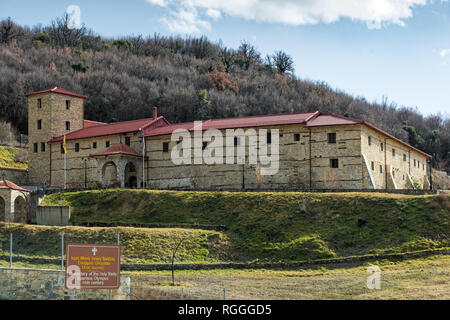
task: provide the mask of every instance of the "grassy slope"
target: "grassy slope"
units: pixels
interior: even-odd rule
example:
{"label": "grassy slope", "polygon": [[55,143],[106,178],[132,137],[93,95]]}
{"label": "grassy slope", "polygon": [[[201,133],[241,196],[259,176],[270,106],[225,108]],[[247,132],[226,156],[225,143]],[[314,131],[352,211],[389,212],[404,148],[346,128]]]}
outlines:
{"label": "grassy slope", "polygon": [[127,228],[97,228],[75,227],[51,227],[0,223],[0,253],[9,254],[9,233],[13,232],[13,253],[28,256],[60,258],[61,249],[61,232],[65,237],[65,243],[101,243],[116,244],[116,234],[119,233],[122,253],[122,262],[127,263],[136,263],[169,262],[174,249],[181,239],[185,239],[177,252],[177,261],[192,262],[207,262],[215,261],[220,258],[221,250],[217,250],[226,242],[226,237],[215,231],[175,229],[149,229]]}
{"label": "grassy slope", "polygon": [[[120,190],[93,191],[55,194],[45,197],[43,205],[71,205],[73,221],[109,221],[124,222],[225,225],[229,228],[226,234],[231,241],[227,252],[233,254],[235,259],[246,259],[264,258],[290,260],[300,260],[385,252],[401,252],[431,248],[450,246],[450,195],[430,196],[410,196],[362,193],[316,194],[318,193],[251,193]],[[363,226],[358,226],[358,220],[366,222]]]}
{"label": "grassy slope", "polygon": [[0,146],[0,167],[19,169],[28,169],[28,164],[26,163],[16,162],[15,159],[16,155],[20,152],[24,150],[24,149],[6,146]]}

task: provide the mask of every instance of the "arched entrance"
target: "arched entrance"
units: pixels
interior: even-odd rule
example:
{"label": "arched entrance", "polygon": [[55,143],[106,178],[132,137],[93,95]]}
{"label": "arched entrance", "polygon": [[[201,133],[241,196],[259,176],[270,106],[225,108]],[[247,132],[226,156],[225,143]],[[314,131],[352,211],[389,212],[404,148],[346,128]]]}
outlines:
{"label": "arched entrance", "polygon": [[27,217],[27,203],[25,199],[21,196],[19,196],[15,199],[14,204],[14,222],[22,223],[26,223]]}
{"label": "arched entrance", "polygon": [[117,168],[114,162],[111,161],[104,164],[102,171],[103,183],[106,186],[111,186],[118,182],[117,175]]}
{"label": "arched entrance", "polygon": [[137,188],[137,176],[136,178],[137,172],[136,167],[132,162],[128,162],[125,168],[125,187],[128,188]]}
{"label": "arched entrance", "polygon": [[5,201],[1,196],[0,199],[0,221],[5,221],[6,217],[6,205]]}

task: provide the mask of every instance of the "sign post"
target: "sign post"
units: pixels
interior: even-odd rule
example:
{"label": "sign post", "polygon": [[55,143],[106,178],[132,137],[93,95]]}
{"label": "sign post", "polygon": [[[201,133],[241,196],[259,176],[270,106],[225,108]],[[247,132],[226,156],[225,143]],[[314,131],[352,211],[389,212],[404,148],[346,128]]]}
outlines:
{"label": "sign post", "polygon": [[118,289],[120,286],[120,246],[115,245],[67,244],[66,253],[66,260],[65,283],[66,288],[70,290],[99,289]]}

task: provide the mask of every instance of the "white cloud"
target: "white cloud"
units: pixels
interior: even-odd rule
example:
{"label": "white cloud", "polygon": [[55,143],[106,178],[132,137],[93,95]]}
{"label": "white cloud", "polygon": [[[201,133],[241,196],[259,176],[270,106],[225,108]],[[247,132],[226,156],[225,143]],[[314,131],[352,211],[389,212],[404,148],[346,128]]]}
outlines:
{"label": "white cloud", "polygon": [[168,26],[169,32],[180,34],[196,34],[200,33],[205,30],[211,30],[211,26],[209,22],[200,18],[195,8],[190,8],[186,9],[181,9],[177,11],[170,11],[170,17],[164,17],[159,20]]}
{"label": "white cloud", "polygon": [[450,48],[446,48],[448,49],[442,49],[440,52],[440,54],[441,58],[445,58],[446,56],[450,55]]}
{"label": "white cloud", "polygon": [[[345,18],[365,23],[369,29],[378,29],[391,24],[405,26],[404,20],[413,17],[413,7],[424,5],[434,0],[311,0],[146,0],[151,4],[169,8],[169,17],[165,17],[162,21],[172,30],[180,29],[197,33],[204,29],[210,28],[210,23],[203,19],[211,18],[216,20],[225,15],[261,22],[277,23],[296,26],[308,24],[333,23]],[[186,19],[184,16],[186,12],[195,14]],[[173,21],[180,17],[182,21]]]}

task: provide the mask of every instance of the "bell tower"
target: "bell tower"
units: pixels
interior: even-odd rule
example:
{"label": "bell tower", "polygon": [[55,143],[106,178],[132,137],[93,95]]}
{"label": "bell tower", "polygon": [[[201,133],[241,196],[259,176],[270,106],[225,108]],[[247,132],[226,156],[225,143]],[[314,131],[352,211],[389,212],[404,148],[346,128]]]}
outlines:
{"label": "bell tower", "polygon": [[26,95],[28,98],[28,125],[29,147],[29,165],[28,178],[31,185],[41,186],[45,183],[49,184],[51,173],[51,153],[60,152],[60,150],[50,150],[50,145],[47,143],[51,138],[64,135],[83,128],[84,108],[84,101],[87,97],[74,93],[55,87],[56,88],[31,93]]}

